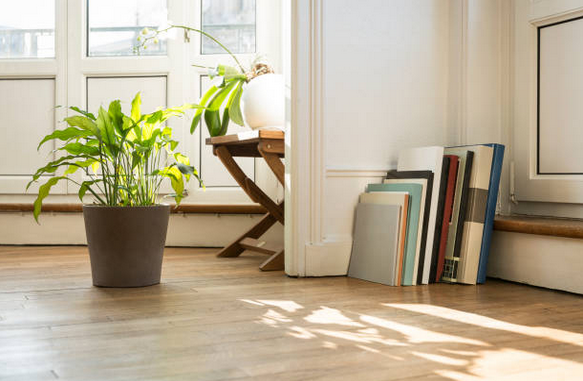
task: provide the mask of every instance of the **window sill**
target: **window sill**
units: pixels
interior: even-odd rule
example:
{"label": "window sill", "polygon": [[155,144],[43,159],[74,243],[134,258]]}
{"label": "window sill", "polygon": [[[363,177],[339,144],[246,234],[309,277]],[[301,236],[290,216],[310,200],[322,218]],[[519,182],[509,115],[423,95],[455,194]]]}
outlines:
{"label": "window sill", "polygon": [[553,236],[571,238],[583,238],[583,220],[577,219],[571,219],[551,217],[525,216],[503,216],[497,215],[494,224],[494,230],[530,234]]}

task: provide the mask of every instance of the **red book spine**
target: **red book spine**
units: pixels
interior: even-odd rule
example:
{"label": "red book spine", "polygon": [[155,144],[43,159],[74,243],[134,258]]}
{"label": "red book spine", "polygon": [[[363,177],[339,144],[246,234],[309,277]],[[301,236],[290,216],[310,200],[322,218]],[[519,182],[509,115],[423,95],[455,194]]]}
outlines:
{"label": "red book spine", "polygon": [[437,268],[435,281],[439,282],[443,273],[447,243],[448,233],[451,222],[451,218],[453,210],[453,205],[459,160],[458,156],[452,155],[446,155],[450,160],[447,186],[442,226],[438,256]]}

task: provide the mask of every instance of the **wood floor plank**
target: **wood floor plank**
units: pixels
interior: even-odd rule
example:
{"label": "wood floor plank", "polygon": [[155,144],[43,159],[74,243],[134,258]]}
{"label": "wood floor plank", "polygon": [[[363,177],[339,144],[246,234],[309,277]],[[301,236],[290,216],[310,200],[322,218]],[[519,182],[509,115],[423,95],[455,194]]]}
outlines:
{"label": "wood floor plank", "polygon": [[288,380],[543,380],[556,379],[579,380],[583,378],[583,300],[581,296],[491,280],[480,286],[437,284],[425,286],[392,288],[349,278],[288,278],[281,272],[261,272],[257,267],[265,258],[263,254],[248,253],[236,259],[215,257],[216,249],[166,248],[162,284],[153,287],[130,289],[104,289],[92,287],[86,247],[0,247],[0,380]]}

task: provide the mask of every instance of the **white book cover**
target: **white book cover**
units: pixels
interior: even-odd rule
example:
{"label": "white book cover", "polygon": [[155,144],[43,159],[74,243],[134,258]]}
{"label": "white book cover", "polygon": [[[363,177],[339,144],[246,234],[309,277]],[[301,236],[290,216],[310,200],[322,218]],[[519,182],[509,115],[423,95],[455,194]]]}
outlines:
{"label": "white book cover", "polygon": [[433,252],[437,214],[439,195],[442,166],[444,153],[444,147],[438,146],[431,146],[429,147],[424,147],[405,149],[400,152],[398,162],[398,171],[410,171],[429,170],[433,172],[433,183],[429,216],[424,216],[429,219],[426,240],[424,264],[423,268],[422,283],[429,284],[429,277],[432,260],[432,256],[438,254]]}
{"label": "white book cover", "polygon": [[427,179],[385,179],[382,183],[389,184],[394,184],[398,183],[405,184],[421,184],[423,188],[421,198],[420,208],[419,215],[419,221],[417,239],[417,244],[415,258],[415,263],[413,275],[413,285],[416,282],[418,274],[418,266],[420,254],[423,231],[424,216],[425,202],[427,183]]}

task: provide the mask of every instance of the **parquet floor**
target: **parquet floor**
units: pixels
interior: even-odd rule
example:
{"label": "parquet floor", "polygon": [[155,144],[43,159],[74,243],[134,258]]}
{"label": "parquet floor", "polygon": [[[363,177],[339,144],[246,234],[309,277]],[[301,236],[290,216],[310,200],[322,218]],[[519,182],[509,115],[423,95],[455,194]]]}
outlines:
{"label": "parquet floor", "polygon": [[297,279],[285,277],[281,272],[262,273],[257,269],[264,256],[246,253],[240,258],[216,258],[212,249],[166,249],[162,285],[138,289],[100,289],[91,286],[88,255],[86,247],[0,247],[0,380],[257,380],[493,380],[583,380],[583,297],[491,280],[479,287],[441,284],[426,286],[392,288],[343,277]]}

